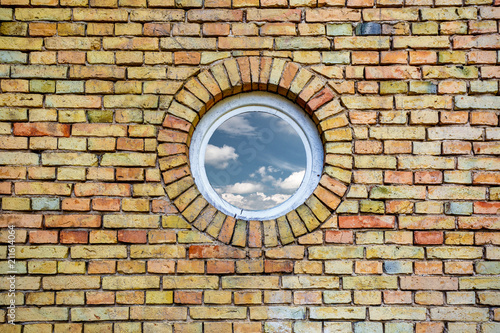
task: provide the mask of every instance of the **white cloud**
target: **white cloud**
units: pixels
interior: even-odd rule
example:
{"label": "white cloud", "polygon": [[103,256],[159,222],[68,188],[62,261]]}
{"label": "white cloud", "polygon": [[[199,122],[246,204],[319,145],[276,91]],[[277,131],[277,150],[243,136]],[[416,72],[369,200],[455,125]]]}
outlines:
{"label": "white cloud", "polygon": [[230,146],[224,145],[222,147],[218,147],[214,145],[208,144],[206,149],[205,158],[205,163],[214,167],[218,169],[224,169],[228,166],[230,161],[236,161],[239,155],[235,152],[235,148]]}
{"label": "white cloud", "polygon": [[262,184],[258,184],[246,182],[241,182],[243,183],[236,183],[232,185],[226,186],[225,191],[226,192],[234,194],[246,194],[263,190],[263,186]]}
{"label": "white cloud", "polygon": [[276,180],[273,176],[268,174],[268,172],[277,172],[281,171],[270,166],[266,167],[262,166],[249,176],[253,178],[260,176],[261,180],[261,182],[272,182],[272,183],[276,182]]}
{"label": "white cloud", "polygon": [[304,177],[305,171],[306,170],[300,170],[302,171],[294,172],[289,176],[283,180],[279,179],[276,183],[276,187],[277,186],[284,190],[289,191],[294,191],[299,188],[300,184],[301,184]]}
{"label": "white cloud", "polygon": [[221,195],[222,199],[235,206],[240,208],[244,208],[245,198],[241,195],[237,195],[229,193],[224,193]]}
{"label": "white cloud", "polygon": [[246,136],[252,136],[256,135],[256,128],[250,124],[249,120],[243,115],[237,115],[226,120],[223,124],[219,126],[217,130],[220,130],[226,133],[231,135]]}
{"label": "white cloud", "polygon": [[274,207],[283,202],[287,200],[291,196],[284,194],[276,194],[268,196],[261,192],[255,192],[257,193],[252,193],[245,196],[237,194],[227,193],[223,193],[221,196],[224,200],[233,205],[240,208],[250,210],[263,210],[268,209]]}

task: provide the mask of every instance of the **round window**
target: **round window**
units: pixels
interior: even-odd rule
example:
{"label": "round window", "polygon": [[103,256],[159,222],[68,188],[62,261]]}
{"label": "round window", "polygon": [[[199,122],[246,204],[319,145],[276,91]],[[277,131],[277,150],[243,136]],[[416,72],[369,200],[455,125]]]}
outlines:
{"label": "round window", "polygon": [[189,152],[192,173],[199,190],[202,194],[213,206],[227,215],[246,220],[265,220],[277,218],[300,206],[313,192],[319,182],[323,167],[323,147],[316,128],[309,116],[299,106],[280,96],[263,92],[252,92],[233,96],[218,103],[203,117],[193,133]]}

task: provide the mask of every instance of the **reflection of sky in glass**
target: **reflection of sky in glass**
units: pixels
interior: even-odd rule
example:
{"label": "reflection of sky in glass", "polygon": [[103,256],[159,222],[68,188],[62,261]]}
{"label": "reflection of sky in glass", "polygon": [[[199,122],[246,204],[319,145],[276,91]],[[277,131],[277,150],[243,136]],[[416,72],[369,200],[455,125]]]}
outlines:
{"label": "reflection of sky in glass", "polygon": [[210,183],[223,199],[237,207],[252,210],[262,210],[274,207],[288,199],[298,188],[302,181],[306,166],[306,158],[304,146],[298,134],[287,122],[276,116],[261,112],[247,112],[228,119],[213,134],[206,149],[205,164],[207,176]]}

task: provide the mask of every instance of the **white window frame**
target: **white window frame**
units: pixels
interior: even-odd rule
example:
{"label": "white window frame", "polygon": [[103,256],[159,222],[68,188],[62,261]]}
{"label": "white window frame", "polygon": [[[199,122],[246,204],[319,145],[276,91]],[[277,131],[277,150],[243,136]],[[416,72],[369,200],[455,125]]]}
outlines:
{"label": "white window frame", "polygon": [[[235,95],[221,100],[204,115],[196,127],[192,137],[189,152],[191,171],[198,189],[205,199],[217,209],[227,215],[244,220],[268,220],[280,217],[302,205],[315,190],[319,182],[323,171],[324,155],[323,145],[316,127],[310,116],[299,106],[291,101],[279,95],[266,92],[249,92]],[[281,118],[293,127],[303,142],[306,154],[306,169],[302,183],[293,195],[288,199],[275,207],[263,210],[247,210],[236,207],[222,199],[212,187],[206,174],[205,165],[205,155],[207,146],[215,130],[224,122],[234,116],[247,112],[256,112],[267,112]]]}

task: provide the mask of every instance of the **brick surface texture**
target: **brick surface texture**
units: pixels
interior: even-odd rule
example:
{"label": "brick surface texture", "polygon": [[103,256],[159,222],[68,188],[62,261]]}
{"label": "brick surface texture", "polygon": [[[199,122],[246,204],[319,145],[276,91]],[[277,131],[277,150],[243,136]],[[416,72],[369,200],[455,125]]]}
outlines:
{"label": "brick surface texture", "polygon": [[[293,333],[500,332],[500,66],[499,1],[487,0],[260,0],[0,0],[0,332],[40,332]],[[190,171],[188,154],[190,138],[199,120],[215,103],[229,96],[260,89],[281,95],[299,104],[312,118],[324,143],[325,165],[318,188],[301,206],[274,220],[246,221],[227,216],[210,205],[199,192]],[[10,295],[8,276],[15,270],[16,290]],[[15,302],[15,325],[10,324],[8,304]],[[12,247],[15,255],[14,269],[7,262]],[[9,226],[16,231],[9,239]]]}

